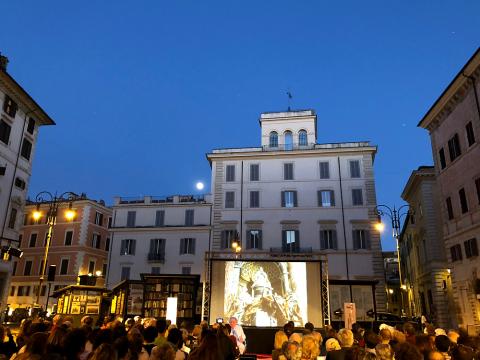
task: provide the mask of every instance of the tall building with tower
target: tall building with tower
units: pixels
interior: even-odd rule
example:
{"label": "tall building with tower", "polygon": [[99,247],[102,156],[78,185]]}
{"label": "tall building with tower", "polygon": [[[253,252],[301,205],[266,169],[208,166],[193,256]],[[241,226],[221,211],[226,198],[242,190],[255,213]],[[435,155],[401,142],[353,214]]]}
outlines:
{"label": "tall building with tower", "polygon": [[19,246],[19,233],[22,223],[25,201],[32,170],[32,164],[40,127],[46,125],[55,125],[54,121],[19,83],[7,72],[8,59],[0,54],[0,202],[0,238],[3,261],[0,261],[0,304],[6,303],[13,261],[22,253],[17,250]]}
{"label": "tall building with tower", "polygon": [[[207,155],[212,169],[212,237],[210,247],[211,259],[207,289],[210,295],[206,305],[210,305],[210,318],[223,314],[229,305],[229,299],[220,299],[222,287],[227,290],[230,264],[219,265],[219,261],[275,261],[281,261],[277,270],[266,264],[257,266],[256,277],[251,274],[253,265],[242,275],[241,265],[231,267],[240,277],[238,288],[248,293],[265,277],[263,288],[270,288],[274,299],[276,292],[288,292],[292,282],[297,285],[304,284],[309,291],[320,294],[317,276],[283,282],[276,291],[268,273],[298,274],[302,272],[295,263],[301,261],[308,263],[306,273],[319,271],[310,267],[312,259],[328,259],[328,289],[330,314],[344,307],[344,303],[355,302],[357,320],[372,320],[367,314],[367,310],[385,311],[386,303],[384,268],[379,234],[373,226],[377,219],[375,209],[376,201],[373,165],[377,148],[368,142],[317,143],[317,116],[313,110],[262,113],[260,117],[261,145],[257,147],[216,149]],[[242,249],[232,255],[232,245]],[[266,315],[264,322],[276,322]],[[265,315],[257,309],[258,320]],[[333,314],[330,320],[342,320]],[[285,267],[284,262],[294,264]],[[242,314],[251,318],[252,314]]]}

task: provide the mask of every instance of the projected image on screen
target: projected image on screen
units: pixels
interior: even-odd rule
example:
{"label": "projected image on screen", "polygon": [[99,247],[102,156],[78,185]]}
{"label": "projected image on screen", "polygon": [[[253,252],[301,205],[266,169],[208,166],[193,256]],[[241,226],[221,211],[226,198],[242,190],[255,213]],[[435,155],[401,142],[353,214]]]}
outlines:
{"label": "projected image on screen", "polygon": [[307,297],[306,274],[306,264],[299,262],[256,262],[226,261],[225,266],[225,287],[224,310],[226,318],[235,316],[242,325],[259,326],[282,326],[289,321],[294,321],[295,325],[303,325],[307,320]]}

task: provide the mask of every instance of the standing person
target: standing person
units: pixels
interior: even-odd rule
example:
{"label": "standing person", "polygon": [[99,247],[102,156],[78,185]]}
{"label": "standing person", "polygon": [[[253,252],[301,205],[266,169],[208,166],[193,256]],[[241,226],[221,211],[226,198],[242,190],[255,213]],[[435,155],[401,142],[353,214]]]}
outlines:
{"label": "standing person", "polygon": [[233,317],[229,318],[229,323],[231,327],[231,335],[235,336],[240,354],[244,354],[246,347],[246,337],[242,327],[238,323],[238,322],[237,318]]}
{"label": "standing person", "polygon": [[[4,327],[0,325],[0,355],[5,355],[8,360],[17,350],[17,347],[14,340],[9,327]],[[4,341],[5,335],[8,337],[8,341]]]}

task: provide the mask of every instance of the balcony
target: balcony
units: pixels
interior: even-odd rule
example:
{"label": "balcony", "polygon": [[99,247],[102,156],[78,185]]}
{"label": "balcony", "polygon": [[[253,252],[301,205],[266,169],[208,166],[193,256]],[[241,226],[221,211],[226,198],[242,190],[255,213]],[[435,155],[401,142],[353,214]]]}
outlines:
{"label": "balcony", "polygon": [[157,262],[164,263],[165,259],[165,253],[148,253],[148,254],[147,258],[149,262]]}
{"label": "balcony", "polygon": [[277,145],[278,146],[272,147],[268,145],[264,145],[262,148],[263,151],[288,151],[301,150],[314,149],[316,144],[312,143],[303,145],[301,145],[297,143],[293,143],[295,144],[279,144]]}
{"label": "balcony", "polygon": [[275,253],[279,254],[283,253],[300,254],[305,254],[312,253],[313,251],[312,247],[303,247],[298,248],[290,247],[273,247],[269,249],[271,253]]}

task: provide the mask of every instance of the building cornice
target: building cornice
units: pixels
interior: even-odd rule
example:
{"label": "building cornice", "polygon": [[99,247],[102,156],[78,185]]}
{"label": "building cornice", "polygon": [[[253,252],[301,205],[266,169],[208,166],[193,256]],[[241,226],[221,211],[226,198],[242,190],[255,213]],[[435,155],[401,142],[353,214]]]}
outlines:
{"label": "building cornice", "polygon": [[408,202],[410,198],[412,191],[418,187],[419,182],[427,179],[431,181],[435,181],[435,170],[433,166],[422,166],[412,172],[410,176],[401,195],[402,199]]}
{"label": "building cornice", "polygon": [[209,231],[211,227],[210,225],[201,225],[197,226],[171,226],[157,227],[153,226],[139,227],[131,228],[133,227],[114,227],[110,228],[111,233],[116,232],[128,233],[137,232],[173,232],[177,231],[181,232],[190,231]]}
{"label": "building cornice", "polygon": [[431,132],[451,113],[458,103],[462,101],[468,92],[467,90],[473,85],[469,79],[470,76],[478,79],[480,75],[480,47],[476,51],[446,88],[419,122],[417,126],[426,129]]}

